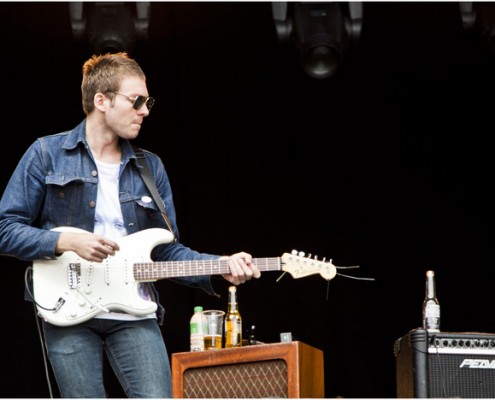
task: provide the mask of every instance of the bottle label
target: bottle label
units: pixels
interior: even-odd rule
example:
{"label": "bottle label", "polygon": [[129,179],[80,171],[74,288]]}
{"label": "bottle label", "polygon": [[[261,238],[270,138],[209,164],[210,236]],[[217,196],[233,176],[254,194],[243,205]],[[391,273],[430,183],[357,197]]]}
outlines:
{"label": "bottle label", "polygon": [[191,323],[190,326],[190,332],[191,334],[195,334],[202,333],[200,330],[200,324],[196,323]]}
{"label": "bottle label", "polygon": [[424,328],[428,330],[439,330],[440,328],[440,306],[437,304],[427,304],[425,308],[424,323]]}
{"label": "bottle label", "polygon": [[428,304],[426,307],[425,313],[425,317],[428,318],[435,318],[439,319],[440,317],[440,306],[437,304]]}
{"label": "bottle label", "polygon": [[242,322],[240,318],[237,318],[233,320],[226,319],[225,330],[225,347],[228,348],[233,347],[237,347],[242,345]]}

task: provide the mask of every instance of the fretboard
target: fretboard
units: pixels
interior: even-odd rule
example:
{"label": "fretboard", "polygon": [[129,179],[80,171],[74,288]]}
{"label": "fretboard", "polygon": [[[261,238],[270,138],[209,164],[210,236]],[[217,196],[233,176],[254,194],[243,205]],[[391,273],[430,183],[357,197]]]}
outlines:
{"label": "fretboard", "polygon": [[[198,260],[194,261],[174,261],[152,262],[134,263],[134,279],[137,281],[146,281],[163,279],[167,278],[182,277],[205,275],[217,275],[230,273],[228,260]],[[266,271],[278,271],[282,270],[281,257],[274,257],[272,258],[256,258],[252,260],[261,272]]]}

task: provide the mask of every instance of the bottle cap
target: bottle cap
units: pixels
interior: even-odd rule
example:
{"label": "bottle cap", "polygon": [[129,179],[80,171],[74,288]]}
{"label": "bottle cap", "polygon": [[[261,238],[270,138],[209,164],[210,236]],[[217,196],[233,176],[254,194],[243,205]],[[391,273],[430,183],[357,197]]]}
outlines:
{"label": "bottle cap", "polygon": [[194,308],[194,312],[201,312],[203,311],[203,307],[201,306],[195,306]]}

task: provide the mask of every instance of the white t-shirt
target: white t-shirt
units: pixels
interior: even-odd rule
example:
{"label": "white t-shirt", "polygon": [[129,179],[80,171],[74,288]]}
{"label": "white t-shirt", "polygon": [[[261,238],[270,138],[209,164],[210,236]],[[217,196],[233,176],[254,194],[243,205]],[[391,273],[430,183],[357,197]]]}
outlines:
{"label": "white t-shirt", "polygon": [[[97,201],[95,210],[94,233],[111,239],[116,240],[127,235],[127,231],[124,224],[119,198],[119,178],[120,164],[112,164],[96,161],[99,179],[98,184]],[[96,315],[95,318],[126,320],[134,320],[150,318],[156,318],[156,314],[150,314],[143,317],[139,317],[129,314],[121,312],[103,312]],[[150,300],[150,295],[143,284],[139,284],[139,294],[143,299]]]}
{"label": "white t-shirt", "polygon": [[94,233],[107,237],[114,240],[126,236],[127,232],[123,220],[123,216],[121,210],[119,198],[119,176],[120,164],[112,164],[96,161],[99,179],[98,184],[97,200],[95,212]]}

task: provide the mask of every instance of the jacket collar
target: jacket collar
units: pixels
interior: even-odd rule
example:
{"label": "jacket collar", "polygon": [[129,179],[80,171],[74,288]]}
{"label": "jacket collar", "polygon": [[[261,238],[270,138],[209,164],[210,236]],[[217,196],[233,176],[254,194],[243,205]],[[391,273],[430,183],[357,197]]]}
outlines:
{"label": "jacket collar", "polygon": [[[77,146],[81,144],[88,149],[89,147],[88,143],[87,143],[85,134],[86,130],[86,118],[73,129],[69,131],[66,139],[62,147],[63,149],[70,150],[77,148]],[[136,160],[136,156],[132,148],[131,143],[127,140],[120,139],[120,144],[122,152],[122,160],[124,163],[131,159]]]}

